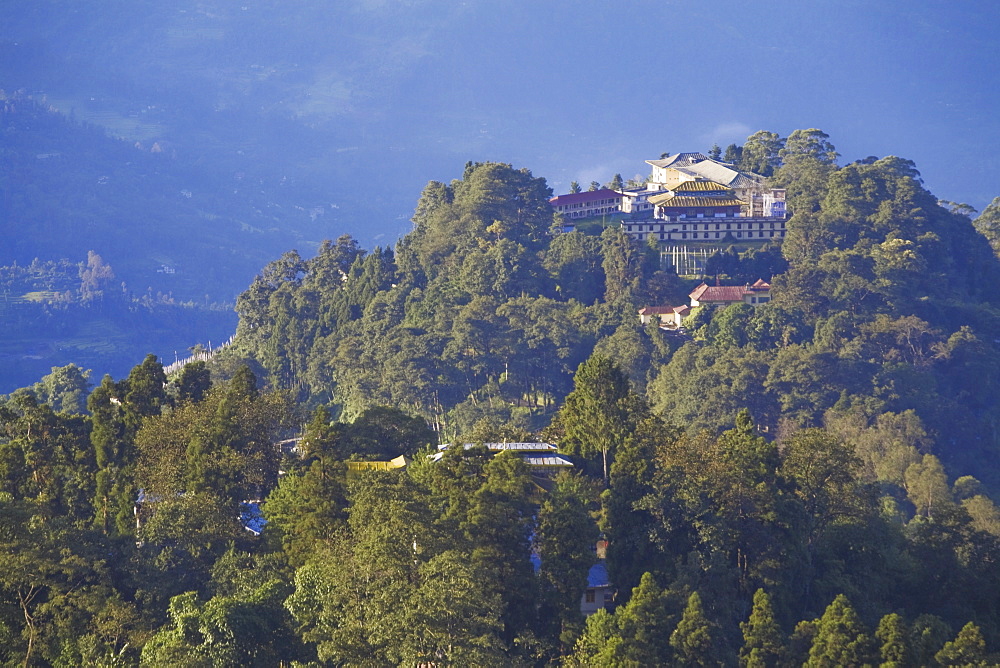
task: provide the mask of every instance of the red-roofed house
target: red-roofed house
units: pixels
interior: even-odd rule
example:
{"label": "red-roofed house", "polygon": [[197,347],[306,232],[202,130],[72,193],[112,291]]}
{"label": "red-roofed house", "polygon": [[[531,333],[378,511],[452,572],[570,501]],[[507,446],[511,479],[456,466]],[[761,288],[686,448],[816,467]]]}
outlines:
{"label": "red-roofed house", "polygon": [[690,307],[686,305],[680,306],[668,306],[646,307],[639,310],[638,313],[642,324],[647,324],[655,318],[659,320],[660,326],[675,328],[681,326],[682,319],[690,313]]}
{"label": "red-roofed house", "polygon": [[619,213],[621,211],[622,193],[608,189],[598,189],[600,190],[560,195],[549,199],[551,205],[555,211],[571,219],[591,217],[607,214]]}
{"label": "red-roofed house", "polygon": [[692,308],[704,305],[727,305],[737,303],[744,303],[756,306],[770,301],[770,284],[759,278],[755,283],[741,286],[710,286],[705,283],[700,284],[696,289],[689,294]]}

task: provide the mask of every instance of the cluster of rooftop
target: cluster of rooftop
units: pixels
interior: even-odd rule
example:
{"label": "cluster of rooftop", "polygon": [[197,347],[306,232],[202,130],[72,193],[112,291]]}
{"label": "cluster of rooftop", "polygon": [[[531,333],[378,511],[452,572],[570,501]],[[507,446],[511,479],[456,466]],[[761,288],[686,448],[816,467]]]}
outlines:
{"label": "cluster of rooftop", "polygon": [[659,160],[646,160],[652,171],[644,186],[617,190],[606,189],[555,196],[549,200],[552,207],[570,221],[597,216],[620,216],[620,223],[625,232],[638,240],[677,241],[711,241],[729,238],[739,240],[780,240],[784,238],[787,214],[784,189],[767,187],[763,176],[737,169],[735,165],[712,159],[700,153],[679,153]]}

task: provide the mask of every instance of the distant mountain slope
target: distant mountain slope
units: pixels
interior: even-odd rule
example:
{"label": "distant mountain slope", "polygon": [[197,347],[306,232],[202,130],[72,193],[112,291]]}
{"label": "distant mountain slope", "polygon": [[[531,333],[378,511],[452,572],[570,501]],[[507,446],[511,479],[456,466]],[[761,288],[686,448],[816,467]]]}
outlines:
{"label": "distant mountain slope", "polygon": [[230,301],[279,250],[293,246],[308,250],[320,236],[323,208],[294,207],[287,196],[281,204],[272,200],[264,186],[241,173],[220,174],[176,158],[169,144],[130,143],[110,138],[97,126],[84,126],[48,109],[44,103],[21,94],[0,99],[0,131],[5,139],[0,147],[0,233],[5,241],[0,248],[0,264],[30,263],[34,258],[84,260],[89,249],[99,253],[133,293],[162,292],[183,301]]}
{"label": "distant mountain slope", "polygon": [[288,4],[269,1],[240,5],[213,1],[138,2],[115,6],[92,2],[71,6],[45,0],[30,5],[0,0],[0,88],[47,95],[49,104],[64,113],[108,129],[112,134],[146,143],[159,142],[184,165],[197,165],[201,176],[228,186],[238,174],[245,178],[239,197],[258,196],[285,209],[260,210],[279,219],[267,226],[287,230],[292,207],[327,208],[326,223],[336,220],[334,237],[346,232],[369,244],[384,243],[410,230],[409,213],[426,175],[468,160],[482,141],[480,127],[456,129],[478,113],[468,107],[444,126],[426,116],[448,83],[434,76],[431,88],[422,75],[437,34],[455,24],[448,16],[465,10],[425,12],[422,3]]}

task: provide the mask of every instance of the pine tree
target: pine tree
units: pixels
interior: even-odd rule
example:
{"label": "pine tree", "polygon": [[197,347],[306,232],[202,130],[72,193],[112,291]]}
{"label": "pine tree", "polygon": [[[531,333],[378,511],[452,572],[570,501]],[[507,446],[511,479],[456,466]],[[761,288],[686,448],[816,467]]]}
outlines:
{"label": "pine tree", "polygon": [[805,665],[810,667],[861,666],[874,661],[874,644],[872,639],[865,631],[855,611],[845,596],[841,594],[828,606],[819,622],[816,635],[809,653],[809,658]]}
{"label": "pine tree", "polygon": [[935,659],[943,666],[986,666],[986,646],[979,627],[970,621],[963,627],[954,640],[947,642],[941,650],[935,655]]}
{"label": "pine tree", "polygon": [[783,650],[783,644],[781,630],[774,617],[774,613],[769,596],[763,589],[758,589],[754,595],[753,606],[750,616],[747,622],[741,624],[744,640],[744,645],[740,652],[740,665],[747,668],[755,668],[775,665]]}
{"label": "pine tree", "polygon": [[723,155],[723,161],[734,165],[740,163],[742,152],[742,147],[734,143],[727,146]]}
{"label": "pine tree", "polygon": [[631,393],[629,380],[612,360],[596,354],[580,365],[574,377],[574,390],[567,397],[558,417],[559,421],[566,428],[566,437],[561,445],[565,452],[588,457],[601,453],[604,477],[607,481],[611,457],[616,446],[627,436]]}
{"label": "pine tree", "polygon": [[882,661],[881,668],[903,668],[914,663],[910,632],[901,616],[895,612],[884,616],[879,623],[875,636],[881,643],[880,653]]}
{"label": "pine tree", "polygon": [[619,609],[616,615],[622,640],[621,654],[629,665],[663,665],[669,657],[670,649],[665,625],[669,623],[664,592],[656,583],[652,575],[648,572],[643,574],[639,586],[632,590],[629,602],[625,607]]}
{"label": "pine tree", "polygon": [[716,641],[713,637],[715,626],[705,617],[700,597],[697,592],[693,592],[690,596],[682,617],[677,627],[670,637],[670,644],[675,650],[676,666],[713,666],[722,664],[717,655]]}

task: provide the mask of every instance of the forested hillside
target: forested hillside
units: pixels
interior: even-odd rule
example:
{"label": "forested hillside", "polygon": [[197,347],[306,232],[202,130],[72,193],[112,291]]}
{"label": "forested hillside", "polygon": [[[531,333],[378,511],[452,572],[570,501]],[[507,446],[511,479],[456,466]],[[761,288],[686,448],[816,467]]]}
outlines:
{"label": "forested hillside", "polygon": [[[59,369],[0,404],[0,608],[0,659],[23,665],[446,665],[603,666],[670,665],[996,665],[1000,648],[1000,544],[998,408],[1000,264],[992,248],[996,212],[989,208],[977,221],[923,189],[915,164],[890,156],[840,166],[827,135],[805,129],[765,146],[747,142],[789,194],[789,234],[782,245],[735,248],[711,259],[719,282],[770,281],[772,300],[766,304],[694,309],[684,336],[638,325],[638,307],[682,303],[700,279],[679,277],[661,264],[657,248],[637,244],[615,226],[598,236],[556,232],[546,181],[503,163],[470,163],[455,182],[429,182],[416,206],[413,230],[394,247],[365,250],[347,235],[325,243],[311,260],[291,251],[266,267],[236,302],[240,321],[234,346],[169,378],[152,355],[119,381],[106,376],[95,389],[76,366]],[[575,473],[540,482],[520,457],[479,447],[448,448],[436,462],[426,457],[439,442],[550,441],[575,462]],[[606,538],[612,605],[585,619],[579,610],[598,537]],[[407,468],[364,472],[355,462],[385,462],[403,454]]]}

